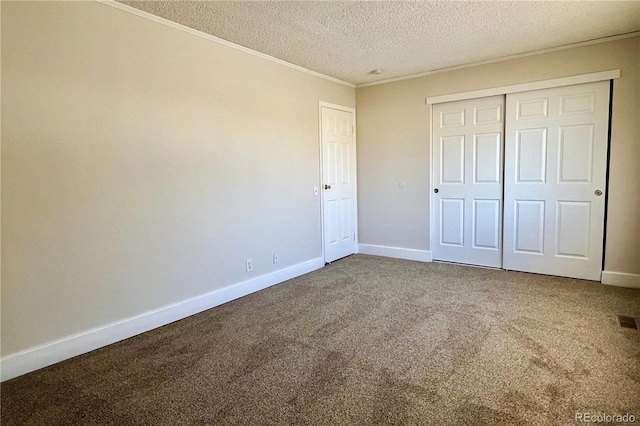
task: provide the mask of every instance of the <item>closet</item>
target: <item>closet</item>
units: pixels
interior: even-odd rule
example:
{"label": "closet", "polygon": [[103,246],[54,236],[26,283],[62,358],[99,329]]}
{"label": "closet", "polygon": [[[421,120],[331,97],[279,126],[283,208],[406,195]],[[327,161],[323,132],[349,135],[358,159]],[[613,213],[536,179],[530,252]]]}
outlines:
{"label": "closet", "polygon": [[514,270],[595,280],[600,280],[602,267],[609,118],[610,81],[596,82],[434,104],[432,119],[433,154],[432,159],[433,181],[432,247],[433,259]]}

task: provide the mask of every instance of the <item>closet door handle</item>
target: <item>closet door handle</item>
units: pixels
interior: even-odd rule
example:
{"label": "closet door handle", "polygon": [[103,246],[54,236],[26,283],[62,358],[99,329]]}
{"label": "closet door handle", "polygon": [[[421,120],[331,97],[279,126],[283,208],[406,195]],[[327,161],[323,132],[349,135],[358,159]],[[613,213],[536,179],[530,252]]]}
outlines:
{"label": "closet door handle", "polygon": [[436,187],[434,190],[434,193],[438,193],[439,191],[438,187],[437,189]]}

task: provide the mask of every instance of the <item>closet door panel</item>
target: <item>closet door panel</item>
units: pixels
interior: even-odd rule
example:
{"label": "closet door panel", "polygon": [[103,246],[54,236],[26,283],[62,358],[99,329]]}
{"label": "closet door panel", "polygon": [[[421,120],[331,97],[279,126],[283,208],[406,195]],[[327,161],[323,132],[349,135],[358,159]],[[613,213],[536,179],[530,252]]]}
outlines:
{"label": "closet door panel", "polygon": [[606,169],[608,139],[609,81],[506,95],[504,253],[504,268],[514,270],[595,280],[600,280],[603,248]]}
{"label": "closet door panel", "polygon": [[504,107],[504,96],[497,96],[433,105],[433,176],[434,180],[433,207],[433,222],[434,226],[432,242],[433,259],[494,267],[502,267],[502,220]]}

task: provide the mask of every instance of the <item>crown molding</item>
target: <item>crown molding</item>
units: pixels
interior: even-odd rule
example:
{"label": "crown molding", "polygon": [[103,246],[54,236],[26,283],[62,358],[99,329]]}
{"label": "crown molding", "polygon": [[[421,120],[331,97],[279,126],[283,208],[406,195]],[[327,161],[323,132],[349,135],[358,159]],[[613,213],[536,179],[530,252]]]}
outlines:
{"label": "crown molding", "polygon": [[149,13],[118,2],[114,0],[94,0],[103,4],[138,16],[185,32],[214,42],[249,54],[317,77],[336,83],[350,87],[355,88],[355,84],[344,81],[291,63],[237,44],[186,26],[154,15]]}
{"label": "crown molding", "polygon": [[622,34],[574,43],[551,48],[542,49],[518,54],[504,56],[483,61],[474,62],[455,66],[437,69],[429,71],[372,82],[359,84],[355,85],[356,89],[371,86],[383,84],[410,79],[422,77],[435,74],[483,65],[495,63],[514,59],[542,54],[579,47],[613,41],[640,36],[640,30],[628,33]]}

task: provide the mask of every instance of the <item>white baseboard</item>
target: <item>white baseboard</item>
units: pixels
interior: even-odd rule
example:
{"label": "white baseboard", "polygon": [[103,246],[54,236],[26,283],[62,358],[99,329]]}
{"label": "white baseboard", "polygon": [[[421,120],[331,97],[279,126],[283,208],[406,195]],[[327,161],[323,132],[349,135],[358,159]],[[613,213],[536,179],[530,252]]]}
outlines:
{"label": "white baseboard", "polygon": [[132,317],[128,318],[19,352],[8,355],[0,359],[0,381],[4,381],[119,341],[187,317],[249,294],[324,267],[324,258],[316,258],[290,267],[267,274],[196,297],[192,298]]}
{"label": "white baseboard", "polygon": [[364,244],[358,244],[358,253],[364,254],[388,257],[409,260],[425,262],[432,262],[432,252],[430,251],[412,249],[384,246]]}
{"label": "white baseboard", "polygon": [[640,274],[633,274],[617,272],[609,271],[602,271],[601,283],[608,285],[622,287],[635,288],[640,289]]}

